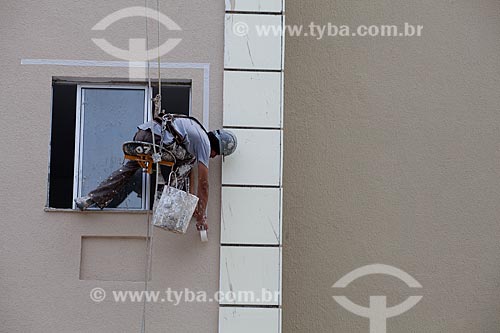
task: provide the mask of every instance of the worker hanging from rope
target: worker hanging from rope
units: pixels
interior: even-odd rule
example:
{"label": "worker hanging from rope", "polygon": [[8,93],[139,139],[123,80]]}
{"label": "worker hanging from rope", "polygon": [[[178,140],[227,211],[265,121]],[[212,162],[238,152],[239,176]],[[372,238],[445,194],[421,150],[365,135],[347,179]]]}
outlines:
{"label": "worker hanging from rope", "polygon": [[[197,207],[193,216],[197,219],[197,230],[206,230],[208,226],[205,213],[209,194],[208,172],[209,168],[209,159],[220,155],[227,156],[231,154],[236,150],[237,142],[236,136],[231,132],[223,129],[207,132],[198,120],[192,117],[161,113],[153,120],[140,125],[130,145],[124,144],[124,150],[127,155],[126,147],[139,143],[152,143],[152,133],[154,132],[155,143],[159,149],[158,153],[162,159],[172,162],[172,168],[176,172],[178,187],[197,195],[199,199]],[[121,167],[115,171],[96,188],[85,196],[75,199],[76,206],[81,210],[85,210],[90,207],[96,206],[102,209],[109,205],[116,197],[127,198],[122,194],[129,188],[137,171],[141,168],[141,164],[134,160],[129,160]],[[197,191],[188,184],[194,182],[192,170],[196,165],[198,169]],[[149,154],[153,155],[153,149],[149,149]]]}

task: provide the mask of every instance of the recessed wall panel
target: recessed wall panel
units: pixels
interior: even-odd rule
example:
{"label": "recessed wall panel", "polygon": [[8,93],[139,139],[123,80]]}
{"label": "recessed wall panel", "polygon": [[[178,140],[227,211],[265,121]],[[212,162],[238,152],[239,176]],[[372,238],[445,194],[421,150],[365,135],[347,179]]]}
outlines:
{"label": "recessed wall panel", "polygon": [[82,236],[81,241],[80,280],[126,281],[144,281],[144,270],[146,259],[146,237],[140,237],[90,236]]}

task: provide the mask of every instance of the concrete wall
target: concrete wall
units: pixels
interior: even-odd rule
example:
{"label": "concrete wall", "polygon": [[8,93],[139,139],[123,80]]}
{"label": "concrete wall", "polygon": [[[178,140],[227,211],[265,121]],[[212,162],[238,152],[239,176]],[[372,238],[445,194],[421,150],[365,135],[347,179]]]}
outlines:
{"label": "concrete wall", "polygon": [[[92,37],[104,37],[117,47],[126,48],[130,37],[144,38],[145,24],[143,18],[133,18],[116,23],[103,33],[90,30],[102,18],[121,8],[144,5],[142,1],[63,1],[52,0],[43,2],[21,1],[4,1],[1,6],[0,33],[2,37],[0,96],[2,152],[10,157],[2,159],[1,229],[0,238],[1,249],[0,270],[1,291],[0,304],[0,332],[139,332],[142,312],[142,303],[117,304],[108,299],[96,305],[89,299],[91,288],[102,287],[110,293],[113,289],[142,290],[143,282],[133,281],[139,272],[143,272],[145,248],[140,238],[146,234],[146,214],[113,213],[45,212],[51,111],[51,85],[53,77],[96,78],[128,78],[128,68],[21,65],[21,59],[119,60],[105,53],[91,42]],[[155,235],[151,290],[182,290],[186,287],[213,293],[219,288],[220,160],[212,160],[210,177],[211,187],[209,210],[210,242],[202,244],[194,228],[183,237],[156,230]],[[171,36],[184,39],[173,51],[162,57],[163,62],[210,63],[210,128],[222,125],[222,106],[224,2],[204,1],[162,1],[162,10],[184,30],[177,32],[162,31],[162,42]],[[148,332],[216,332],[218,324],[218,303],[181,303],[178,307],[166,302],[148,306]],[[190,79],[193,83],[193,114],[201,116],[203,105],[204,69],[182,69],[164,69],[162,76],[169,79]],[[92,269],[105,267],[112,271],[112,276],[119,276],[113,281],[100,281],[93,279]],[[156,45],[156,26],[153,22],[150,27],[153,37],[152,45]],[[125,237],[109,240],[82,236]],[[85,267],[80,266],[81,256],[88,256]],[[101,254],[108,262],[98,262]],[[156,1],[149,1],[152,8],[156,7]],[[123,274],[127,281],[118,281]]]}
{"label": "concrete wall", "polygon": [[[423,295],[423,300],[407,313],[388,320],[387,332],[498,332],[500,304],[500,226],[499,222],[500,167],[500,92],[500,4],[497,0],[458,1],[354,1],[330,0],[308,1],[288,0],[287,5],[287,24],[331,23],[341,25],[401,24],[405,22],[424,25],[423,38],[335,38],[287,37],[285,72],[285,125],[284,182],[283,325],[285,332],[368,332],[368,319],[356,316],[336,304],[331,295],[346,295],[354,302],[367,307],[369,295],[388,295],[389,306],[400,303],[410,295]],[[333,290],[331,285],[353,269],[372,263],[388,264],[406,271],[422,284],[423,289],[415,291],[396,279],[384,276],[370,276],[357,280],[345,290]]]}

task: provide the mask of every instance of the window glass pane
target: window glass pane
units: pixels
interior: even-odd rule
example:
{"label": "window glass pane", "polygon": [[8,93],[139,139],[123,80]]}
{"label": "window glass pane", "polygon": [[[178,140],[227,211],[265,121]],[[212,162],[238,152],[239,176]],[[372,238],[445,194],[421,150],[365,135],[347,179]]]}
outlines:
{"label": "window glass pane", "polygon": [[[145,89],[120,89],[82,88],[82,103],[83,113],[81,121],[83,133],[81,147],[81,194],[85,195],[92,190],[115,170],[121,166],[124,160],[122,149],[123,142],[132,140],[137,126],[144,121],[144,113]],[[121,198],[108,207],[113,208],[142,209],[142,199],[133,191],[142,192],[142,178],[139,169],[135,184],[131,184]]]}

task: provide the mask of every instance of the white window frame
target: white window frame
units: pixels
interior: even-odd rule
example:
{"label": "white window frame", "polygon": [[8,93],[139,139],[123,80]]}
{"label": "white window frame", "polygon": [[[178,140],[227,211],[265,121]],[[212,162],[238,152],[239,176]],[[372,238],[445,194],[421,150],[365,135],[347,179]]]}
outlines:
{"label": "white window frame", "polygon": [[[73,188],[73,200],[78,197],[82,196],[81,190],[82,178],[82,166],[83,130],[83,120],[85,109],[84,105],[82,104],[84,91],[83,89],[123,89],[144,90],[144,122],[150,121],[152,105],[151,101],[152,95],[152,89],[149,89],[147,85],[119,84],[77,84],[76,112],[75,143],[74,173]],[[148,210],[150,201],[150,177],[145,173],[143,174],[142,191],[142,203],[140,209],[114,208],[107,208],[107,210],[128,210],[132,211],[137,210]],[[75,202],[73,201],[72,206],[73,210],[77,208]]]}

